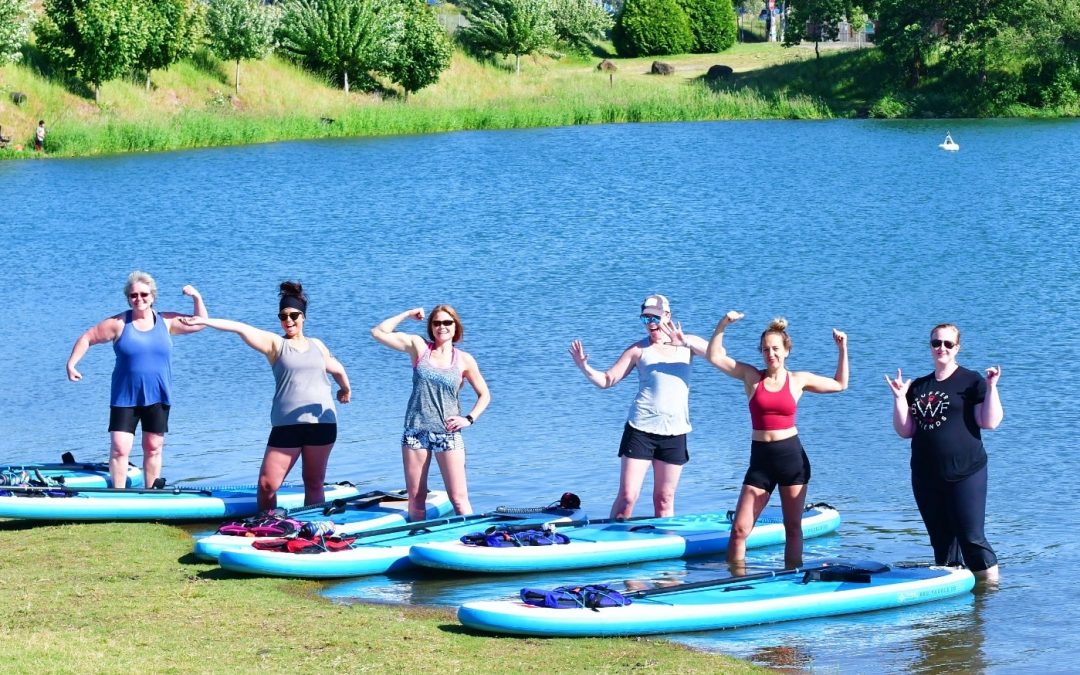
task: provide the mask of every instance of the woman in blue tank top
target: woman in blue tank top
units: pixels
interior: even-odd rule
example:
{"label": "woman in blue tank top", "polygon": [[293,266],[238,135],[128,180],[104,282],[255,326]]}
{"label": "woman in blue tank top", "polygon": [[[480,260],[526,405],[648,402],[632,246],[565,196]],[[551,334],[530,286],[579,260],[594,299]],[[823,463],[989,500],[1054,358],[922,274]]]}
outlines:
{"label": "woman in blue tank top", "polygon": [[304,335],[308,301],[300,283],[287,281],[280,284],[279,317],[285,336],[280,336],[237,321],[215,318],[192,317],[183,321],[193,326],[208,326],[215,329],[238,334],[246,344],[266,357],[272,367],[276,384],[271,413],[272,428],[268,439],[258,482],[258,504],[261,511],[276,507],[276,494],[295,462],[302,458],[302,473],[305,490],[305,505],[324,502],[324,483],[329,457],[337,438],[337,417],[327,373],[338,383],[337,400],[344,404],[351,400],[351,389],[345,369],[321,341]]}
{"label": "woman in blue tank top", "polygon": [[[386,319],[372,329],[371,334],[379,343],[410,355],[413,366],[412,391],[407,408],[401,446],[411,521],[425,518],[428,490],[428,474],[432,453],[438,463],[449,498],[459,516],[470,514],[472,510],[468,497],[465,469],[465,449],[460,430],[474,424],[490,403],[490,393],[474,357],[454,346],[463,338],[464,330],[457,312],[449,305],[441,304],[433,308],[427,321],[427,337],[396,331],[398,325],[406,319],[425,320],[424,308],[415,308]],[[462,415],[459,394],[465,380],[474,388],[477,398],[469,413]]]}
{"label": "woman in blue tank top", "polygon": [[[110,473],[113,487],[126,487],[128,462],[137,425],[141,420],[144,482],[152,487],[160,476],[164,441],[171,405],[171,373],[172,335],[192,333],[202,329],[177,320],[183,315],[173,312],[156,312],[153,307],[157,294],[156,282],[148,273],[134,270],[128,277],[124,290],[130,309],[105,319],[85,332],[76,340],[66,365],[68,380],[81,381],[83,375],[75,368],[91,346],[111,341],[116,357],[112,378],[110,402]],[[181,291],[194,300],[193,313],[202,317],[208,316],[201,294],[192,286],[187,284]]]}

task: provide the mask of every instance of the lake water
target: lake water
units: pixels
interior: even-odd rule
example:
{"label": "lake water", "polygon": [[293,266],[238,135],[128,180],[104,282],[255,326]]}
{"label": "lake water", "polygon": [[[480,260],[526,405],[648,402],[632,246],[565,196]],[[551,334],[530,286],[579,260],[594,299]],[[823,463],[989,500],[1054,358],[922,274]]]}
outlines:
{"label": "lake water", "polygon": [[[276,284],[300,278],[311,296],[307,333],[323,339],[350,371],[355,397],[340,410],[340,434],[329,476],[383,489],[402,486],[398,441],[410,378],[407,357],[378,346],[367,333],[381,319],[417,305],[455,304],[467,329],[464,347],[476,356],[493,392],[493,405],[466,437],[472,502],[477,510],[546,504],[570,489],[592,514],[606,515],[617,485],[617,444],[637,378],[604,392],[586,383],[566,352],[571,339],[583,339],[596,367],[607,367],[642,332],[637,306],[649,292],[667,293],[686,330],[706,337],[725,310],[746,312],[725,343],[736,358],[757,362],[756,337],[774,315],[787,316],[795,346],[788,367],[831,374],[835,366],[834,326],[849,334],[852,376],[848,392],[803,399],[798,426],[814,468],[808,499],[834,504],[846,519],[838,534],[808,542],[806,555],[902,561],[932,556],[908,484],[908,446],[891,430],[891,395],[881,377],[901,366],[909,376],[931,371],[927,334],[938,321],[955,321],[963,331],[962,363],[978,370],[1001,363],[1005,423],[985,438],[990,457],[988,536],[1002,559],[1001,589],[907,610],[671,638],[786,669],[848,672],[1067,671],[1078,654],[1068,638],[1080,630],[1076,504],[1061,481],[1075,475],[1078,413],[1059,374],[1078,361],[1080,291],[1074,258],[1080,245],[1076,158],[1080,153],[1080,122],[952,121],[739,122],[607,126],[298,143],[92,159],[0,163],[0,241],[6,254],[7,315],[0,325],[3,462],[51,461],[67,450],[86,460],[106,459],[108,389],[113,356],[107,346],[94,347],[82,361],[83,382],[67,382],[63,365],[78,334],[125,304],[121,288],[130,269],[145,269],[158,278],[160,310],[189,310],[180,288],[190,282],[202,291],[211,313],[276,331]],[[172,482],[253,482],[266,439],[273,378],[264,360],[233,335],[207,331],[175,340],[175,399],[163,473]],[[749,421],[740,384],[698,360],[693,382],[691,456],[677,498],[679,512],[732,509],[748,459]],[[698,559],[522,579],[369,579],[330,586],[328,596],[454,605],[465,599],[513,594],[524,584],[680,576],[693,580],[727,574],[722,560]],[[778,547],[750,552],[755,566],[782,566]],[[947,130],[962,147],[958,154],[936,149]]]}

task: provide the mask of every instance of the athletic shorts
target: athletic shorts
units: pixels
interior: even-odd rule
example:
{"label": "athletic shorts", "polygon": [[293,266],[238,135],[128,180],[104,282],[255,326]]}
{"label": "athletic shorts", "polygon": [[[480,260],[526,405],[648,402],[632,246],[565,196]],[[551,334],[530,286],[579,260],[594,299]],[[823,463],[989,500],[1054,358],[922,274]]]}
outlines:
{"label": "athletic shorts", "polygon": [[171,405],[161,403],[157,403],[149,406],[142,406],[126,407],[110,406],[110,418],[108,431],[124,432],[134,434],[138,424],[141,420],[143,433],[149,433],[164,434],[168,432],[168,422]]}
{"label": "athletic shorts", "polygon": [[618,455],[634,459],[655,460],[674,465],[685,465],[689,460],[687,445],[687,434],[682,434],[671,436],[654,434],[636,429],[627,423],[624,428]]}
{"label": "athletic shorts", "polygon": [[273,426],[267,442],[268,446],[278,448],[299,448],[307,446],[316,446],[331,445],[335,443],[337,435],[337,423],[302,423],[289,425]]}
{"label": "athletic shorts", "polygon": [[413,450],[425,450],[435,452],[444,452],[458,450],[464,451],[465,447],[461,432],[446,433],[409,429],[405,429],[401,441],[402,447],[407,447]]}
{"label": "athletic shorts", "polygon": [[807,456],[797,435],[790,438],[772,442],[752,441],[750,466],[744,478],[743,484],[757,487],[771,494],[777,485],[784,486],[807,485],[811,477],[811,467]]}

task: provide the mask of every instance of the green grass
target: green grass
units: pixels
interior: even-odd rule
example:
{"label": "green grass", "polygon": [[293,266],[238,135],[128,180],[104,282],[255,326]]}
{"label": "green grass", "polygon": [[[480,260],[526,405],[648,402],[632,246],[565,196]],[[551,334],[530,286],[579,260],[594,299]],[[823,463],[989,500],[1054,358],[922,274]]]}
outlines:
{"label": "green grass", "polygon": [[249,672],[458,672],[747,673],[764,671],[722,656],[697,652],[656,639],[544,639],[495,637],[469,632],[458,624],[449,609],[380,605],[336,605],[318,597],[315,582],[234,576],[214,566],[193,561],[190,536],[181,528],[154,524],[27,525],[0,521],[0,547],[4,552],[4,571],[0,578],[0,639],[4,673]]}

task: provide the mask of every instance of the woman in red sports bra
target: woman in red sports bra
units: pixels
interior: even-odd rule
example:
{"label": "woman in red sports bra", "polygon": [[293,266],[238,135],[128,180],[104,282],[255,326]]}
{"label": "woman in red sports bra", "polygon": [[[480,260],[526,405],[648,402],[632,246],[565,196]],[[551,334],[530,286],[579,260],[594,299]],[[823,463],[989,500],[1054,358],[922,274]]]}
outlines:
{"label": "woman in red sports bra", "polygon": [[731,359],[723,345],[724,332],[727,326],[742,319],[744,314],[730,310],[719,322],[709,343],[706,358],[725,373],[743,382],[748,399],[752,424],[751,460],[737,504],[727,554],[728,563],[741,564],[745,557],[746,540],[775,488],[779,485],[785,530],[785,566],[791,568],[802,565],[802,517],[805,506],[807,484],[811,476],[810,464],[799,440],[795,422],[798,401],[804,392],[831,393],[843,391],[848,386],[848,359],[846,334],[833,328],[833,337],[839,352],[835,376],[826,377],[805,371],[788,371],[784,365],[791,349],[791,340],[786,331],[787,321],[782,318],[774,319],[760,337],[759,348],[764,358],[765,369]]}

